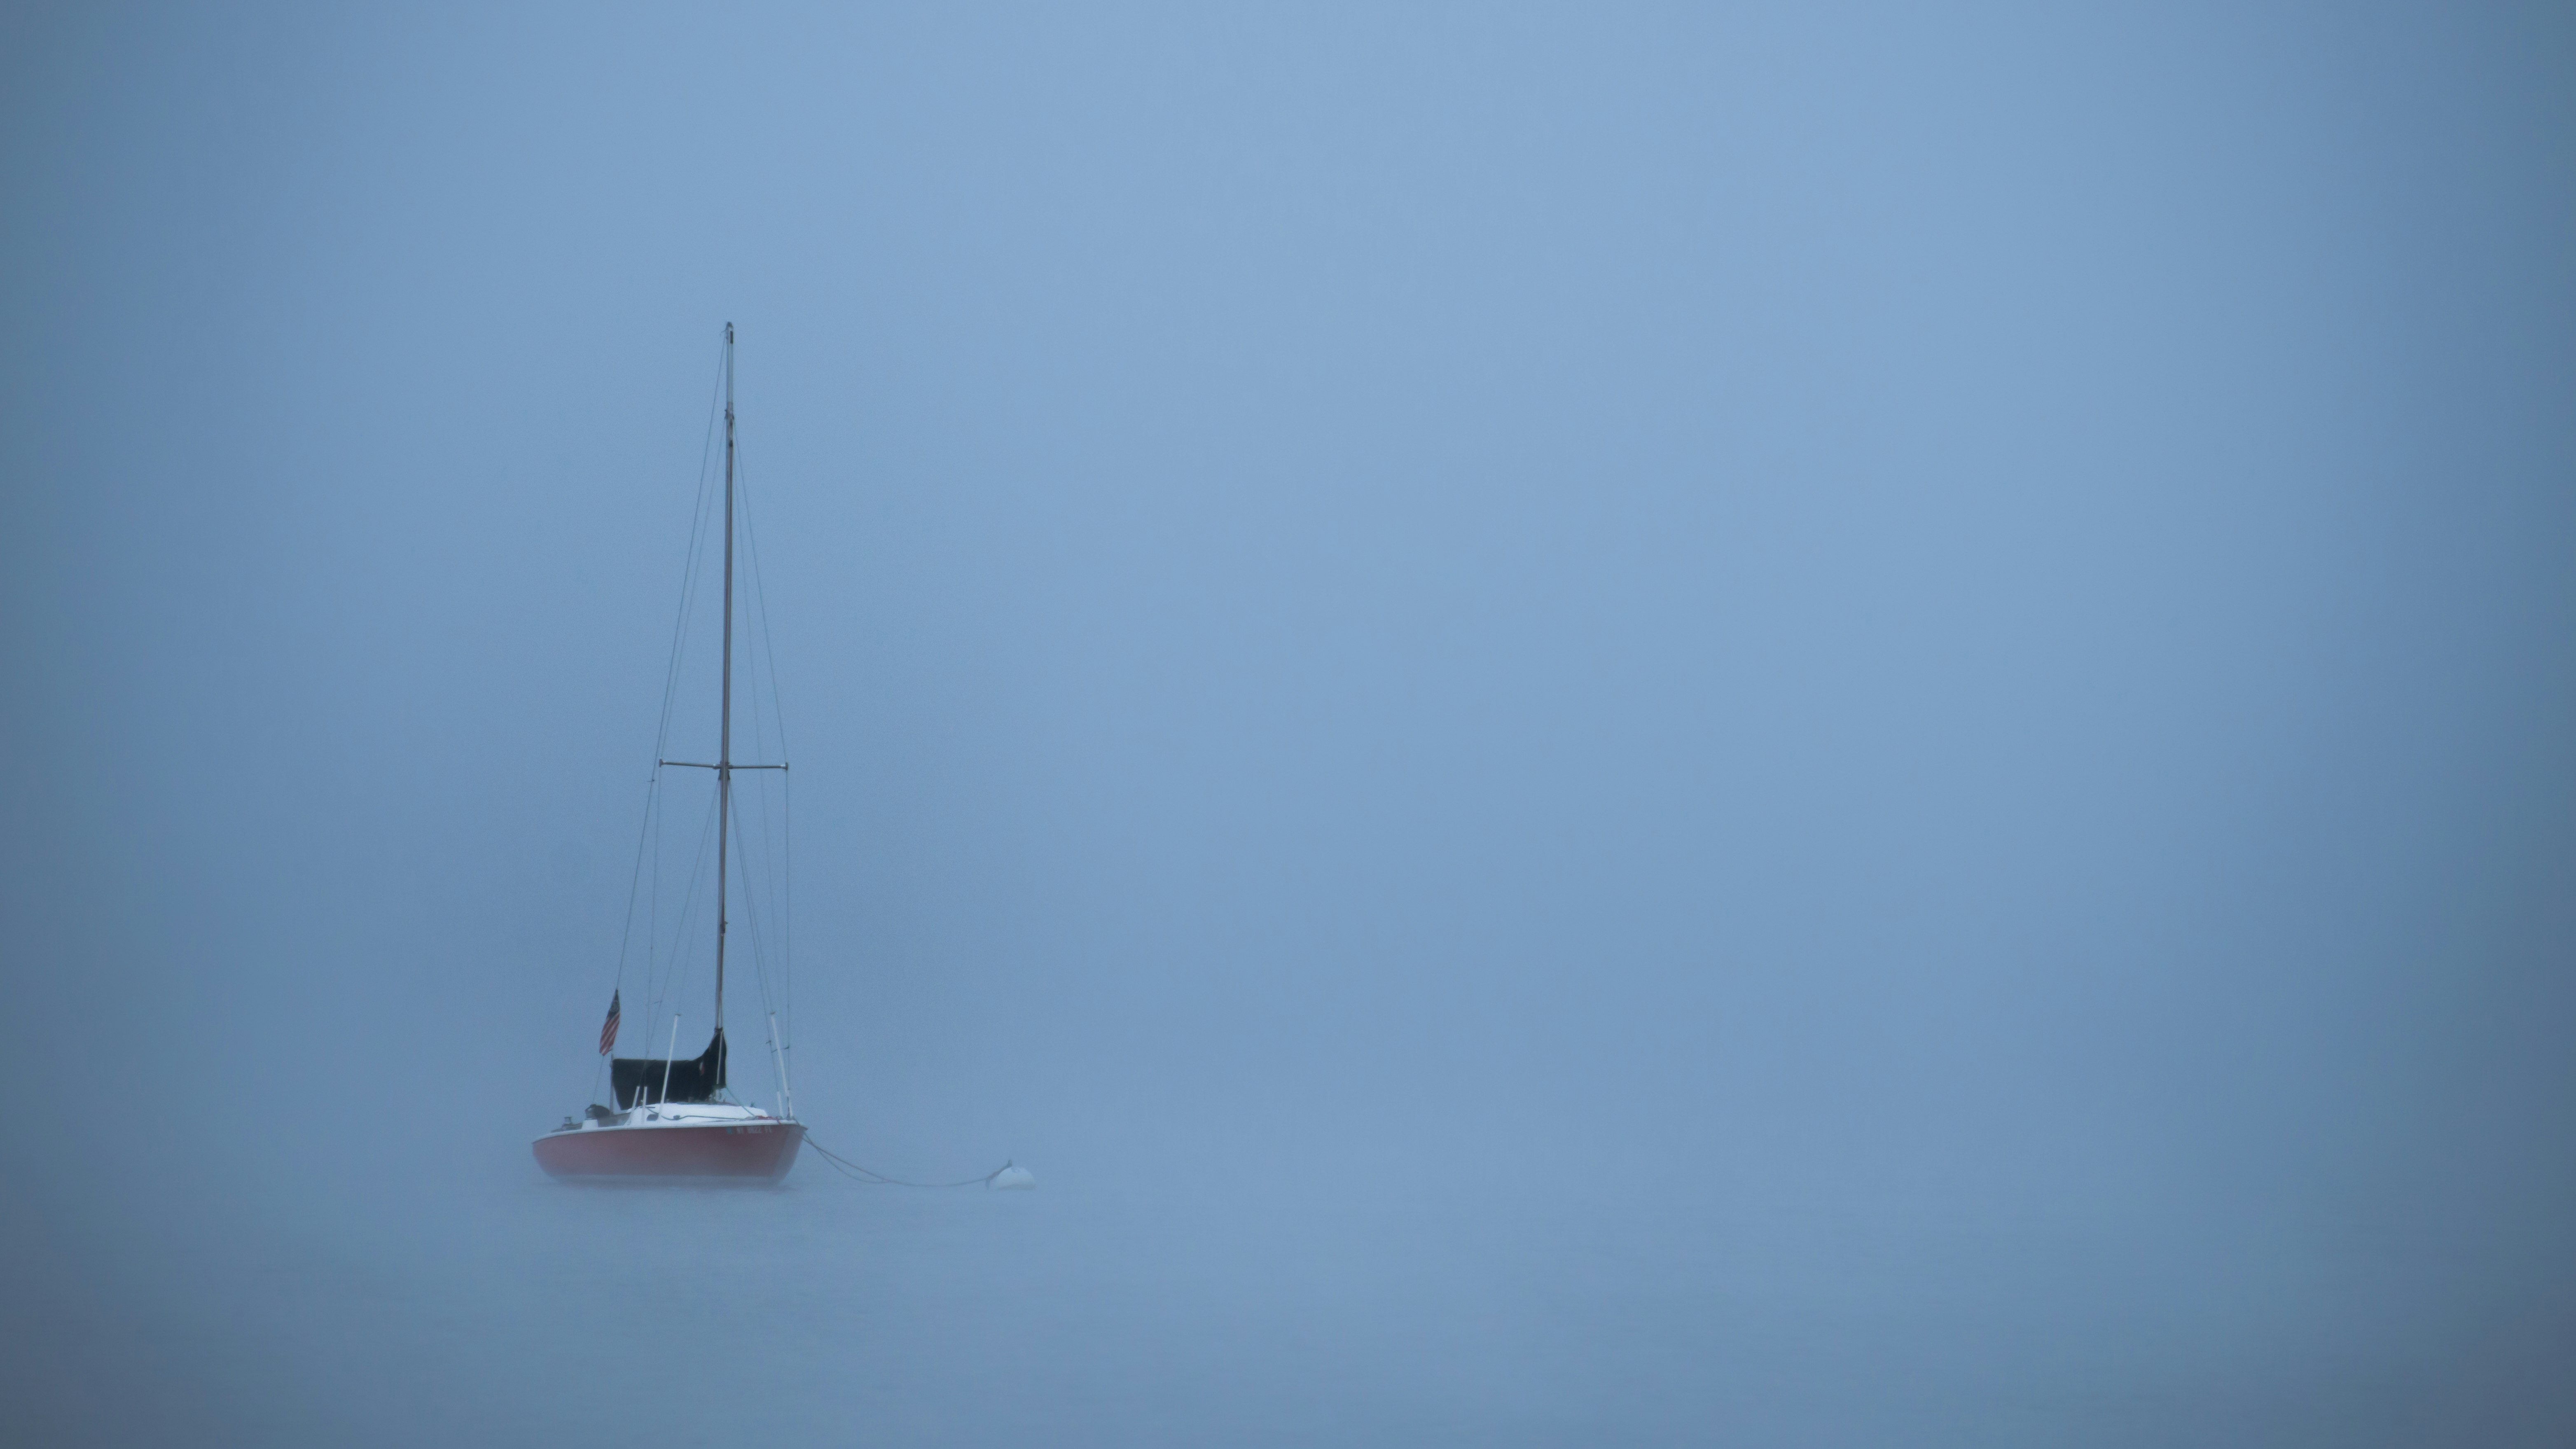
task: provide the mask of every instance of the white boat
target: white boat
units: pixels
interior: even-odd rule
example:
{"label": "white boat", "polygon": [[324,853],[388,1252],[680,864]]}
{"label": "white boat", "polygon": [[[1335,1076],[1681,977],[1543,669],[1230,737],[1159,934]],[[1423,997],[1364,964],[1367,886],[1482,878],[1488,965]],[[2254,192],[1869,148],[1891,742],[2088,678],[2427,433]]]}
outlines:
{"label": "white boat", "polygon": [[716,915],[712,1033],[704,1050],[694,1058],[626,1058],[612,1055],[621,1022],[622,985],[614,995],[598,1051],[610,1058],[608,1075],[615,1107],[597,1103],[532,1143],[536,1161],[551,1176],[567,1182],[779,1182],[795,1163],[806,1129],[796,1120],[776,1020],[770,1020],[771,1053],[777,1076],[779,1115],[735,1100],[728,1089],[725,995],[730,904],[728,896],[734,775],[741,770],[786,770],[785,762],[746,764],[734,761],[732,723],[736,481],[732,325],[726,324],[723,356],[724,427],[723,642],[718,749],[714,762],[657,760],[659,768],[711,769],[716,781]]}

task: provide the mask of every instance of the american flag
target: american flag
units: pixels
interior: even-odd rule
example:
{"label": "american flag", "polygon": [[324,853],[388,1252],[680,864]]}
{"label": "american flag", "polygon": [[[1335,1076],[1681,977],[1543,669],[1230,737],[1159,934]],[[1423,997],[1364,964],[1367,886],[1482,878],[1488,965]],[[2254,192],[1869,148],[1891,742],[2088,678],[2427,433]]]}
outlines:
{"label": "american flag", "polygon": [[601,1032],[598,1051],[603,1056],[611,1054],[618,1034],[621,1014],[620,1000],[621,992],[613,992],[612,1001]]}

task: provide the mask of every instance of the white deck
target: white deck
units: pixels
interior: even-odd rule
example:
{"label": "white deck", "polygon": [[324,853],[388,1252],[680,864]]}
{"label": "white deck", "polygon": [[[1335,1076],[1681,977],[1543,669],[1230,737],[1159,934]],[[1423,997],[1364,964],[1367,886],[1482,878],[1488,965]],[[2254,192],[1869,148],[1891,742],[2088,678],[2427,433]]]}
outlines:
{"label": "white deck", "polygon": [[582,1119],[573,1129],[557,1128],[558,1132],[569,1130],[592,1131],[720,1125],[727,1126],[760,1123],[784,1123],[788,1121],[752,1107],[727,1102],[676,1102],[648,1104],[603,1120]]}

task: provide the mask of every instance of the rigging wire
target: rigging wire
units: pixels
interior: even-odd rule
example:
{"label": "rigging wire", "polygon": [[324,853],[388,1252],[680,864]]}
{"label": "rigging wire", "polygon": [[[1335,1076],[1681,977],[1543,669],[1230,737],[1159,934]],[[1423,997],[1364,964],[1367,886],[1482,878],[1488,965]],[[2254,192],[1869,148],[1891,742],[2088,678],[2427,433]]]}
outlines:
{"label": "rigging wire", "polygon": [[[723,402],[724,350],[719,342],[707,422],[702,435],[701,462],[684,565],[682,591],[666,666],[665,690],[658,717],[654,752],[653,797],[648,806],[648,826],[653,836],[653,890],[648,906],[646,981],[649,1020],[657,1019],[662,996],[653,989],[659,972],[658,951],[659,884],[662,849],[660,794],[663,781],[660,761],[666,757],[679,680],[686,658],[687,629],[706,572],[703,566],[708,516],[714,493],[713,441]],[[685,907],[675,926],[674,959],[684,938],[689,916]],[[704,829],[690,879],[691,894],[704,864]]]}
{"label": "rigging wire", "polygon": [[698,894],[708,875],[708,867],[718,829],[719,801],[711,790],[702,821],[691,874],[684,889],[681,908],[666,959],[662,995],[665,1002],[680,995],[689,982],[691,954],[686,949],[689,928],[701,899]]}
{"label": "rigging wire", "polygon": [[[778,996],[775,1033],[782,1058],[790,1049],[793,1026],[793,887],[792,773],[784,768],[779,773],[780,816],[777,854],[771,857],[767,790],[758,791],[764,866],[774,860],[778,869],[762,873],[773,895],[778,929]],[[769,723],[778,743],[776,758],[783,765],[790,760],[776,658],[747,465],[738,446],[736,467],[751,588],[751,610],[759,637],[759,652],[770,696]],[[758,688],[751,690],[757,740],[759,731]],[[764,982],[764,1006],[768,1005]]]}
{"label": "rigging wire", "polygon": [[[737,461],[742,478],[742,499],[745,537],[750,568],[754,614],[760,637],[760,651],[770,695],[770,722],[777,739],[777,759],[784,764],[792,758],[785,734],[785,717],[772,630],[772,612],[766,601],[765,579],[746,468]],[[792,906],[794,875],[792,869],[792,818],[781,821],[782,862],[776,879],[782,896],[782,970],[792,969]],[[792,782],[786,771],[780,773],[782,813],[791,797]]]}
{"label": "rigging wire", "polygon": [[686,624],[694,610],[696,596],[705,575],[702,558],[709,531],[706,525],[715,490],[712,443],[717,419],[721,415],[723,367],[720,348],[717,377],[702,447],[701,468],[684,573],[681,604],[675,626],[656,738],[656,760],[662,758],[667,746],[670,723],[676,704],[678,680],[685,660]]}
{"label": "rigging wire", "polygon": [[[756,987],[762,997],[765,1015],[771,1010],[771,1004],[766,970],[767,954],[764,948],[765,937],[761,929],[762,914],[756,895],[747,892],[744,901],[744,914]],[[749,852],[738,815],[733,824],[735,845],[747,856]]]}
{"label": "rigging wire", "polygon": [[[661,759],[665,756],[688,619],[695,591],[706,509],[714,427],[721,405],[722,351],[719,347],[718,380],[712,394],[707,425],[702,436],[701,459],[681,593],[666,669],[665,690],[657,721],[657,732],[635,862],[630,872],[630,893],[623,917],[612,997],[620,997],[630,956],[636,900],[646,872],[647,847],[649,842],[654,890],[646,898],[647,918],[645,974],[648,1000],[651,993],[658,922]],[[607,1052],[594,1069],[591,1096],[598,1095],[598,1074],[606,1069]]]}
{"label": "rigging wire", "polygon": [[[624,914],[618,958],[617,982],[614,990],[622,996],[622,983],[630,945],[637,892],[643,876],[643,853],[651,834],[651,827],[660,770],[657,764],[647,783],[644,820],[639,835],[637,858],[630,875],[630,893]],[[595,1070],[590,1095],[595,1101],[599,1095],[600,1075],[608,1070],[608,1052],[600,1052]]]}
{"label": "rigging wire", "polygon": [[677,993],[686,980],[686,954],[683,950],[689,923],[695,908],[698,883],[704,878],[708,843],[714,835],[713,817],[716,812],[716,802],[711,794],[706,808],[707,818],[702,824],[692,869],[667,958],[671,975],[656,986],[652,976],[647,977],[648,1003],[651,1013],[646,1020],[657,1020],[662,1003]]}

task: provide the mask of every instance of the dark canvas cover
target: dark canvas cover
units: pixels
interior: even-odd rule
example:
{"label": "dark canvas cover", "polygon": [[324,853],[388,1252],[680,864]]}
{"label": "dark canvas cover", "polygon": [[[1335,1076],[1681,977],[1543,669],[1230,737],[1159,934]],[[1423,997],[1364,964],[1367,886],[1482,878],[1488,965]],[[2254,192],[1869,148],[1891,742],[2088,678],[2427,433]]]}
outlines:
{"label": "dark canvas cover", "polygon": [[726,1086],[726,1046],[723,1030],[717,1029],[705,1051],[694,1059],[665,1060],[612,1057],[612,1085],[617,1105],[622,1109],[668,1100],[674,1102],[699,1102],[711,1100],[716,1091]]}

